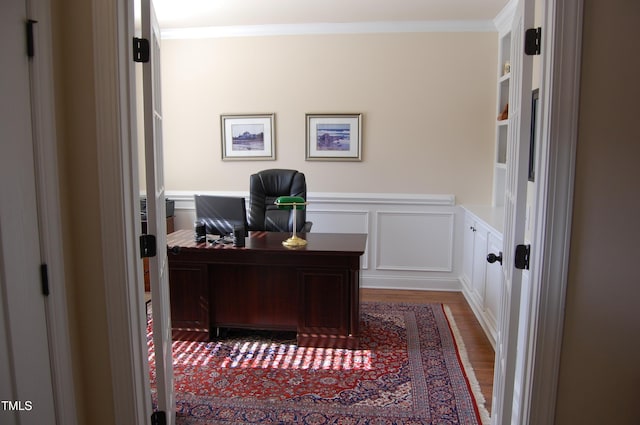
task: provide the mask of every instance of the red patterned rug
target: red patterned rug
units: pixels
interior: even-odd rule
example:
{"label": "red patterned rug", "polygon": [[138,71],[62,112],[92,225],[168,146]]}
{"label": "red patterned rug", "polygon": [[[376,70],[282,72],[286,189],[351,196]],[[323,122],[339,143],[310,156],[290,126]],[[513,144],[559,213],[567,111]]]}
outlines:
{"label": "red patterned rug", "polygon": [[[398,424],[451,424],[472,425],[489,423],[488,414],[472,370],[468,367],[465,351],[447,307],[436,304],[426,305],[362,303],[362,340],[358,350],[305,348],[295,345],[295,334],[239,331],[217,341],[173,341],[175,387],[177,404],[177,424]],[[155,399],[155,373],[150,322],[148,337],[152,393]]]}

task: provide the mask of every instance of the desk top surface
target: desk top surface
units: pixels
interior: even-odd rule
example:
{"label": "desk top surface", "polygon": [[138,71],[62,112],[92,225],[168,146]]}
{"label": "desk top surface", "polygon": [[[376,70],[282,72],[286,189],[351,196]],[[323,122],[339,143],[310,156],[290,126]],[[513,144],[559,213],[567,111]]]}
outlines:
{"label": "desk top surface", "polygon": [[367,234],[337,233],[299,233],[298,237],[308,240],[306,246],[298,248],[288,248],[282,245],[282,242],[290,237],[292,233],[284,232],[250,232],[245,241],[245,247],[241,248],[235,247],[231,244],[215,243],[196,243],[193,231],[182,229],[167,235],[167,248],[178,247],[182,249],[207,250],[218,250],[222,249],[243,250],[310,252],[325,252],[363,255],[366,245]]}

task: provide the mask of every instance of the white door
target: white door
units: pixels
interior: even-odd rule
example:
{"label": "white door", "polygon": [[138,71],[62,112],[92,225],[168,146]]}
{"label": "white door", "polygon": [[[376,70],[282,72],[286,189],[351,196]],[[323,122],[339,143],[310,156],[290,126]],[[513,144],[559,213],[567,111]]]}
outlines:
{"label": "white door", "polygon": [[26,0],[3,0],[0,9],[0,48],[3,58],[0,68],[0,123],[1,139],[0,170],[0,398],[0,424],[55,424],[55,416],[44,297],[41,284],[40,270],[41,258],[32,128],[29,73],[25,25],[28,18]]}
{"label": "white door", "polygon": [[496,425],[512,424],[514,395],[523,393],[514,389],[523,383],[516,382],[515,376],[521,292],[522,270],[515,268],[515,256],[516,246],[524,243],[526,208],[526,198],[529,148],[528,143],[530,132],[532,57],[524,54],[524,32],[533,26],[534,9],[534,0],[519,0],[514,16],[511,35],[511,82],[509,98],[509,128],[507,152],[507,167],[505,189],[505,212],[503,258],[503,284],[502,297],[496,342],[496,358],[492,415],[492,423]]}
{"label": "white door", "polygon": [[175,400],[173,384],[172,345],[169,292],[168,265],[166,245],[166,211],[163,166],[162,112],[160,82],[160,32],[151,0],[142,0],[142,38],[149,40],[150,60],[143,64],[143,80],[146,182],[147,202],[147,233],[156,237],[157,255],[149,259],[149,271],[152,301],[153,323],[153,337],[155,349],[155,358],[158,401],[158,411],[164,411],[167,416],[167,424],[172,425],[175,421]]}

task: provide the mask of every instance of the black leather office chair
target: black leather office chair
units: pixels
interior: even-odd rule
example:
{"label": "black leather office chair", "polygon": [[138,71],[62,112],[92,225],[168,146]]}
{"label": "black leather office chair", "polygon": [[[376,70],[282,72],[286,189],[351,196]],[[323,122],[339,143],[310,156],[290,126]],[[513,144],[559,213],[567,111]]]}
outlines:
{"label": "black leather office chair", "polygon": [[[267,169],[250,176],[250,196],[248,220],[249,230],[288,232],[293,231],[293,215],[291,211],[278,209],[274,204],[276,198],[283,196],[298,196],[307,199],[306,182],[304,174],[295,170],[281,169]],[[313,223],[306,221],[306,209],[295,210],[297,227],[296,232],[309,232]]]}

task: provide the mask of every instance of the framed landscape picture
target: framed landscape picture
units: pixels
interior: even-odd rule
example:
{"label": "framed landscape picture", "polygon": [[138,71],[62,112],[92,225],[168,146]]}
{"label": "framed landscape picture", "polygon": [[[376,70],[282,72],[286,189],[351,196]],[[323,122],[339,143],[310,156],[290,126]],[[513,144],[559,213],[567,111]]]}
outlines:
{"label": "framed landscape picture", "polygon": [[248,115],[226,114],[221,115],[221,126],[222,160],[275,160],[274,113],[269,114],[252,114]]}
{"label": "framed landscape picture", "polygon": [[306,160],[341,161],[361,161],[362,137],[362,114],[306,114]]}

